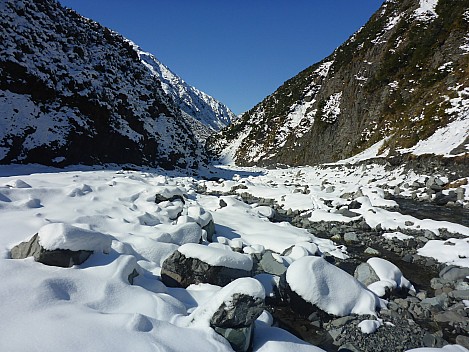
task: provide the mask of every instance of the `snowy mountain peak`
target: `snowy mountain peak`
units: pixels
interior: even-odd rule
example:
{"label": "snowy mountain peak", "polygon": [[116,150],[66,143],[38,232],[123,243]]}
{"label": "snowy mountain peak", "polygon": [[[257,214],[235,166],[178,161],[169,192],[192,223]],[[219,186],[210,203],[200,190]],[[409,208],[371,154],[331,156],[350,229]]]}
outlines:
{"label": "snowy mountain peak", "polygon": [[236,119],[236,115],[226,106],[207,94],[188,84],[182,79],[174,73],[165,65],[160,62],[153,54],[143,51],[139,46],[134,43],[129,41],[133,46],[138,54],[141,61],[160,81],[165,92],[177,102],[180,109],[200,122],[209,127],[214,131],[218,131],[222,128],[228,125]]}

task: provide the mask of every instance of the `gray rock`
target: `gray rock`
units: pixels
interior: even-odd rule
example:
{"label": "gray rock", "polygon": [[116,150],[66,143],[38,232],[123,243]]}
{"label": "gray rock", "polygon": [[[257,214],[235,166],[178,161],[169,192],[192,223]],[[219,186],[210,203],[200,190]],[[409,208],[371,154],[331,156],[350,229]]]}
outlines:
{"label": "gray rock", "polygon": [[328,186],[325,190],[326,193],[333,193],[335,191],[335,187],[333,186]]}
{"label": "gray rock", "polygon": [[466,348],[467,349],[469,349],[469,336],[458,335],[455,340],[455,341],[457,344],[462,346]]}
{"label": "gray rock", "polygon": [[251,347],[253,334],[254,330],[254,326],[252,325],[248,327],[232,328],[228,328],[212,327],[216,332],[228,340],[233,350],[237,352],[245,352],[249,351]]}
{"label": "gray rock", "polygon": [[469,300],[469,290],[455,290],[449,293],[450,298],[451,297],[457,300]]}
{"label": "gray rock", "polygon": [[232,304],[226,306],[224,302],[217,310],[211,318],[210,323],[211,327],[218,333],[227,339],[234,350],[238,352],[245,352],[249,350],[251,346],[254,326],[254,322],[264,310],[264,300],[247,295],[235,293],[232,298]]}
{"label": "gray rock", "polygon": [[280,263],[272,256],[272,252],[270,251],[266,251],[262,256],[261,260],[259,262],[259,266],[262,271],[262,272],[275,275],[280,276],[285,272],[287,268],[281,263]]}
{"label": "gray rock", "polygon": [[347,343],[341,346],[340,346],[338,351],[341,352],[361,352],[361,350],[360,350],[351,343]]}
{"label": "gray rock", "polygon": [[250,277],[252,273],[248,271],[220,266],[212,266],[196,258],[187,258],[177,250],[163,262],[161,270],[161,277],[164,284],[170,287],[181,287],[185,288],[191,284],[208,283],[220,286],[224,286],[238,278],[245,277]]}
{"label": "gray rock", "polygon": [[436,322],[457,323],[467,322],[467,317],[461,315],[454,311],[448,311],[441,312],[437,314],[433,317]]}
{"label": "gray rock", "polygon": [[456,189],[456,195],[457,201],[461,201],[464,200],[465,193],[465,189],[461,187],[460,187]]}
{"label": "gray rock", "polygon": [[211,318],[210,322],[211,326],[225,328],[248,327],[260,316],[264,309],[264,302],[262,299],[243,294],[235,293],[232,299],[232,305],[226,306],[224,302],[214,314]]}
{"label": "gray rock", "polygon": [[339,318],[332,321],[331,322],[330,324],[335,327],[340,327],[346,324],[351,321],[356,320],[356,317],[352,316],[346,316]]}
{"label": "gray rock", "polygon": [[346,217],[350,217],[350,218],[359,216],[361,215],[357,213],[349,210],[346,208],[342,208],[340,209],[339,209],[338,213]]}
{"label": "gray rock", "polygon": [[356,233],[354,232],[348,232],[344,234],[344,241],[346,242],[355,243],[359,243],[360,241]]}
{"label": "gray rock", "polygon": [[462,268],[455,266],[450,265],[441,270],[439,274],[439,277],[446,280],[455,281],[460,279],[464,279],[467,276],[469,276],[469,268]]}
{"label": "gray rock", "polygon": [[207,235],[207,240],[210,242],[212,242],[213,238],[213,236],[215,233],[215,225],[213,221],[214,220],[210,220],[210,222],[206,225],[201,228],[206,231]]}
{"label": "gray rock", "polygon": [[366,286],[370,285],[370,284],[381,280],[379,278],[371,266],[367,263],[362,263],[355,269],[354,276],[355,278]]}
{"label": "gray rock", "polygon": [[423,307],[428,306],[426,307],[433,306],[434,306],[442,308],[442,309],[447,308],[448,304],[448,297],[446,294],[442,294],[431,298],[427,298],[423,299],[420,303]]}
{"label": "gray rock", "polygon": [[73,251],[64,249],[46,250],[39,243],[39,237],[37,233],[27,242],[23,242],[19,244],[11,249],[11,259],[22,259],[33,256],[35,261],[51,266],[68,267],[81,264],[90,257],[93,252],[85,250]]}
{"label": "gray rock", "polygon": [[380,255],[380,252],[377,250],[370,247],[367,247],[364,252],[366,254],[374,256]]}

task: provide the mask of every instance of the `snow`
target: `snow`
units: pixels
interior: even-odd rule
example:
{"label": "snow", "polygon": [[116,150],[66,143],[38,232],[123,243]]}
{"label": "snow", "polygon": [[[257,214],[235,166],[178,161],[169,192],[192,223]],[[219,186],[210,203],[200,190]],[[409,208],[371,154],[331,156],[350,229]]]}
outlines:
{"label": "snow", "polygon": [[407,352],[468,352],[468,350],[462,346],[460,345],[447,345],[440,348],[418,348],[405,351]]}
{"label": "snow", "polygon": [[253,263],[251,258],[247,255],[210,246],[201,245],[193,243],[188,243],[179,247],[178,251],[188,258],[193,258],[198,259],[213,266],[224,266],[230,268],[251,271]]}
{"label": "snow", "polygon": [[345,164],[349,163],[352,164],[366,160],[378,157],[386,157],[388,152],[389,151],[387,151],[383,153],[379,153],[380,150],[383,145],[389,138],[384,138],[384,139],[374,144],[368,148],[361,152],[349,158],[339,161],[338,164]]}
{"label": "snow", "polygon": [[327,76],[331,67],[334,62],[335,61],[330,61],[322,63],[314,72],[319,76],[324,77],[326,77]]}
{"label": "snow", "polygon": [[438,3],[438,0],[420,0],[419,7],[415,10],[414,15],[415,18],[419,21],[427,21],[432,20],[438,17],[438,16],[435,10]]}
{"label": "snow", "polygon": [[367,262],[373,269],[377,275],[381,280],[372,284],[367,287],[378,296],[380,297],[384,296],[386,292],[386,288],[393,289],[406,289],[411,290],[415,292],[415,288],[413,286],[403,275],[398,267],[392,263],[384,259],[375,257],[373,258],[369,258]]}
{"label": "snow", "polygon": [[399,239],[397,240],[403,241],[407,239],[413,238],[412,236],[406,235],[400,232],[392,232],[388,233],[384,233],[382,236],[387,239]]}
{"label": "snow", "polygon": [[333,94],[328,97],[322,110],[322,113],[321,120],[328,123],[333,123],[337,120],[339,115],[340,115],[341,110],[340,108],[340,104],[342,96],[342,92],[338,92]]}
{"label": "snow", "polygon": [[455,239],[453,238],[446,241],[438,240],[431,240],[426,243],[423,247],[418,250],[418,254],[426,257],[430,257],[435,258],[438,262],[443,263],[450,264],[463,267],[469,267],[469,239]]}
{"label": "snow", "polygon": [[[106,170],[96,167],[75,166],[62,170],[36,165],[14,165],[0,166],[0,266],[0,299],[5,303],[2,312],[9,320],[0,320],[0,340],[14,351],[33,350],[39,344],[49,351],[75,350],[78,346],[85,350],[150,350],[155,345],[162,350],[229,351],[227,342],[206,325],[206,316],[200,307],[213,310],[214,297],[222,288],[205,284],[190,286],[187,290],[168,288],[160,281],[161,265],[166,258],[178,249],[200,257],[207,255],[209,261],[250,269],[252,265],[251,255],[234,252],[232,248],[251,253],[260,253],[272,249],[274,259],[289,266],[289,283],[293,272],[293,282],[309,296],[317,295],[325,308],[336,313],[374,314],[376,296],[357,284],[351,276],[314,255],[329,253],[343,259],[348,254],[345,247],[286,223],[272,223],[264,215],[269,212],[264,206],[248,205],[235,196],[213,196],[210,192],[229,192],[233,186],[245,185],[237,193],[246,192],[256,197],[273,199],[284,209],[298,210],[307,218],[351,221],[334,211],[348,202],[342,195],[362,193],[357,199],[363,203],[356,216],[374,227],[380,224],[390,235],[401,237],[399,229],[431,230],[438,236],[440,227],[469,237],[469,228],[447,222],[417,219],[394,212],[384,197],[385,188],[424,180],[424,176],[401,169],[389,171],[382,165],[345,165],[335,164],[330,166],[267,170],[255,168],[213,167],[210,171],[223,181],[211,181],[161,170],[125,171],[110,167]],[[69,233],[97,236],[104,241],[93,244],[80,238],[78,248],[85,244],[96,252],[81,265],[66,269],[45,266],[29,258],[22,260],[9,260],[9,249],[27,239],[42,230],[48,239],[71,244]],[[269,319],[258,319],[254,342],[254,351],[321,351],[283,330],[268,325]],[[467,252],[467,242],[452,239],[454,246],[439,241],[428,255],[455,263],[463,260],[460,255]],[[199,243],[203,225],[212,216],[217,232],[214,237],[221,249]],[[271,295],[278,284],[278,276],[263,274],[255,277],[267,295]],[[186,195],[185,204],[180,201],[155,203],[155,193],[174,192]],[[329,296],[313,290],[314,282],[318,287],[331,289]],[[135,269],[139,274],[131,286],[127,278]],[[196,324],[190,326],[188,316],[201,316]],[[319,261],[303,270],[301,262]],[[294,246],[290,256],[281,256],[284,250]],[[334,185],[333,192],[326,193],[324,185]],[[208,194],[196,193],[197,188],[206,187]],[[422,250],[426,251],[435,245],[430,240]],[[261,290],[256,283],[251,285],[250,292]],[[61,331],[61,343],[56,340],[56,331]],[[350,286],[352,294],[343,290],[344,285]],[[294,192],[305,187],[311,192]],[[220,208],[220,198],[228,204]],[[403,189],[403,194],[410,196],[410,191]],[[304,272],[308,272],[308,280],[304,279]],[[51,231],[56,226],[61,231]]]}
{"label": "snow", "polygon": [[294,291],[307,301],[315,305],[327,313],[339,316],[344,316],[352,314],[367,314],[376,315],[375,310],[378,303],[377,297],[371,292],[362,286],[356,279],[340,269],[319,257],[304,257],[293,262],[287,270],[286,279],[292,290]]}
{"label": "snow", "polygon": [[82,228],[62,223],[51,223],[40,228],[38,232],[39,243],[43,248],[47,250],[62,249],[74,251],[84,250],[89,251],[94,251],[109,252],[110,250],[112,238],[110,236],[94,231],[87,230]]}
{"label": "snow", "polygon": [[360,329],[362,333],[366,334],[370,334],[375,332],[382,324],[381,321],[377,320],[363,320],[358,324],[358,328]]}

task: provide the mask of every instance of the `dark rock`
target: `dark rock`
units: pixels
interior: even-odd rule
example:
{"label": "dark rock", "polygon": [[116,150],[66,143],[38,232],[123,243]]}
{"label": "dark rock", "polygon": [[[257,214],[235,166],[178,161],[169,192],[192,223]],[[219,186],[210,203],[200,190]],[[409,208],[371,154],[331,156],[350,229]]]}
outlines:
{"label": "dark rock", "polygon": [[163,262],[161,270],[161,277],[164,284],[170,287],[181,287],[185,288],[191,284],[208,283],[220,286],[224,286],[238,278],[251,276],[251,272],[239,269],[230,268],[221,266],[212,266],[196,258],[187,258],[177,250]]}
{"label": "dark rock", "polygon": [[90,257],[93,252],[85,250],[73,251],[64,249],[46,250],[39,243],[39,237],[37,233],[27,242],[23,242],[19,244],[11,249],[11,259],[22,259],[33,256],[35,261],[42,263],[46,265],[62,267],[69,267],[81,264]]}
{"label": "dark rock", "polygon": [[182,201],[183,204],[185,204],[185,201],[183,196],[179,195],[174,195],[168,198],[160,194],[156,194],[155,197],[155,203],[159,204],[160,203],[166,201],[173,202],[178,200]]}
{"label": "dark rock", "polygon": [[358,209],[360,208],[362,204],[358,201],[354,200],[348,205],[348,209]]}
{"label": "dark rock", "polygon": [[264,311],[264,302],[262,299],[253,297],[248,295],[240,294],[237,293],[233,295],[232,302],[230,302],[230,306],[226,306],[224,302],[214,314],[209,322],[213,326],[224,328],[234,328],[250,326],[259,316]]}
{"label": "dark rock", "polygon": [[214,220],[210,220],[206,225],[201,228],[206,231],[207,235],[207,240],[210,242],[212,242],[213,238],[214,233],[215,235],[215,225],[213,221]]}
{"label": "dark rock", "polygon": [[351,211],[346,208],[342,208],[340,209],[339,209],[338,213],[346,217],[350,217],[351,218],[356,217],[361,215],[359,214]]}
{"label": "dark rock", "polygon": [[134,269],[128,276],[128,281],[132,286],[134,283],[134,279],[139,276],[139,275],[136,269]]}
{"label": "dark rock", "polygon": [[222,199],[221,198],[219,202],[220,208],[222,208],[227,207],[227,203]]}
{"label": "dark rock", "polygon": [[251,350],[252,340],[254,332],[254,324],[248,327],[232,328],[228,328],[212,327],[216,332],[228,340],[232,348],[236,352],[246,352]]}

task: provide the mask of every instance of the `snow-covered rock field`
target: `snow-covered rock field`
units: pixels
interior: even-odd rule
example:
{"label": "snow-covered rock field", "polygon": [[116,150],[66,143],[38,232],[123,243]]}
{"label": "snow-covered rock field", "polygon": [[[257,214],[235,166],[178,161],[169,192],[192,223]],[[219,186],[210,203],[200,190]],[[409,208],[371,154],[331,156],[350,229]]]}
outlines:
{"label": "snow-covered rock field", "polygon": [[[312,351],[348,349],[372,350],[374,336],[380,336],[383,351],[415,351],[467,351],[469,293],[469,228],[461,221],[440,221],[401,214],[398,204],[391,194],[417,198],[438,179],[444,183],[440,191],[444,196],[456,195],[445,208],[464,210],[469,203],[468,179],[449,180],[443,175],[419,175],[401,168],[387,169],[382,165],[358,164],[282,169],[215,167],[201,171],[197,177],[161,170],[128,171],[78,166],[60,169],[31,165],[0,165],[0,312],[0,351],[13,351],[218,351],[243,350],[250,347],[255,351]],[[175,267],[189,263],[201,263],[209,270],[223,266],[226,277],[236,272],[248,273],[250,277],[232,277],[231,283],[223,287],[201,280],[196,268],[186,267],[184,272],[176,273],[174,285],[166,285],[162,277],[163,267]],[[279,327],[286,327],[278,308],[283,305],[292,306],[291,319],[311,323],[305,329],[320,329],[329,341],[314,346],[290,324],[289,330],[304,340]],[[85,250],[87,257],[82,264],[61,267],[42,264],[40,255],[59,252],[63,255]],[[375,281],[365,284],[352,270],[365,261]],[[35,249],[14,247],[36,235]],[[415,282],[422,270],[433,279],[425,285]],[[177,286],[178,275],[195,275],[181,279],[194,281],[185,288]],[[30,251],[26,259],[12,259],[12,252]],[[313,312],[305,317],[294,307],[302,304]],[[170,263],[176,252],[180,262]],[[425,202],[437,196],[428,192]],[[432,323],[419,325],[423,318]]]}

